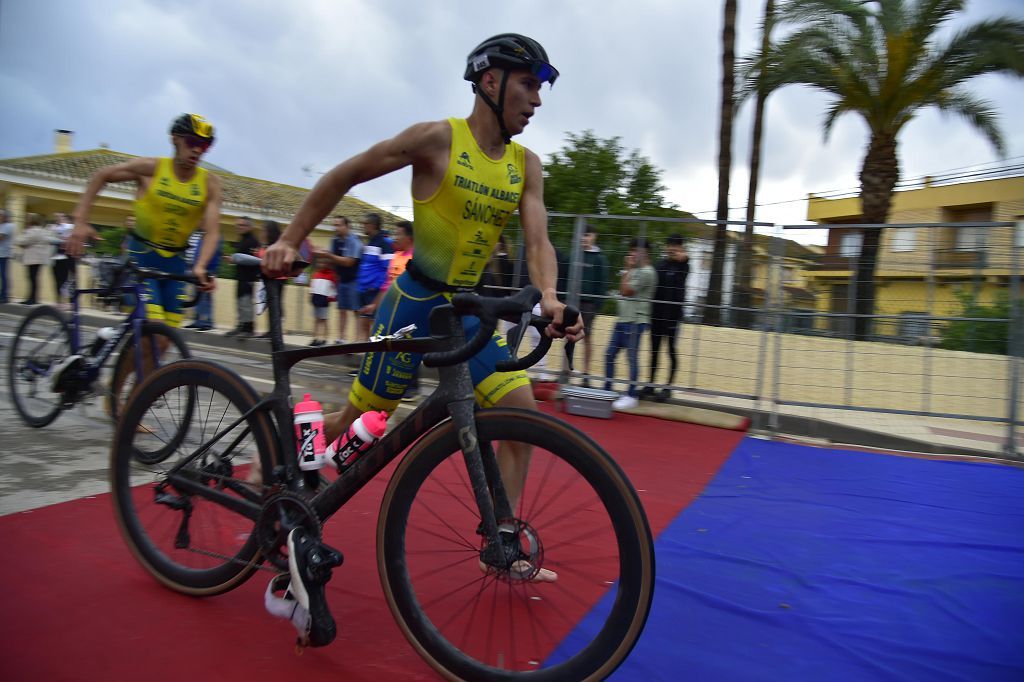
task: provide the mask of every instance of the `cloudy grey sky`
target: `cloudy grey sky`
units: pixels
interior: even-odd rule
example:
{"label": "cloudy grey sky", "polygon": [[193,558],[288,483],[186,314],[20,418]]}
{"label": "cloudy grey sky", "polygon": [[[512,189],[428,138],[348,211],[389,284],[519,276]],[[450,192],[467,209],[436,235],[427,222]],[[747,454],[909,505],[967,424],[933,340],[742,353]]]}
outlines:
{"label": "cloudy grey sky", "polygon": [[[308,187],[330,166],[415,122],[469,114],[472,100],[468,83],[461,79],[467,52],[484,37],[509,30],[528,34],[543,43],[562,75],[520,141],[545,158],[563,145],[566,133],[591,129],[601,138],[619,137],[662,169],[670,200],[702,217],[714,217],[717,177],[717,113],[722,3],[690,0],[522,0],[506,4],[460,0],[115,0],[0,0],[0,158],[51,152],[56,127],[74,130],[76,150],[105,145],[137,155],[165,155],[171,152],[166,133],[170,120],[185,110],[205,114],[216,126],[218,140],[206,159],[235,173]],[[787,223],[804,222],[807,193],[855,189],[866,136],[862,122],[850,116],[840,120],[827,143],[819,132],[826,97],[804,89],[789,89],[769,98],[759,220]],[[986,141],[965,122],[931,113],[920,116],[901,136],[902,177],[910,178],[968,167],[1021,163],[1024,155],[1024,88],[1021,81],[989,76],[974,83],[975,90],[998,106],[1009,158],[1001,161]],[[408,172],[357,187],[353,195],[398,213],[409,214]],[[735,131],[731,207],[745,204],[751,115],[749,105],[741,110]],[[763,0],[739,0],[738,54],[748,54],[756,47]],[[996,15],[1024,16],[1022,0],[974,0],[968,3],[967,20]]]}

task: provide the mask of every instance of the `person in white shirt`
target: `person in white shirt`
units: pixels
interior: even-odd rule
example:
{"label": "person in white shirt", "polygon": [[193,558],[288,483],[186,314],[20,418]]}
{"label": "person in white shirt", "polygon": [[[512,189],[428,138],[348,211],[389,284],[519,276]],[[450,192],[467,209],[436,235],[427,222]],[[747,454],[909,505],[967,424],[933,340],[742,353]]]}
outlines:
{"label": "person in white shirt", "polygon": [[65,214],[59,212],[54,215],[54,223],[49,227],[56,241],[56,251],[52,259],[52,268],[55,284],[57,301],[59,305],[64,303],[66,297],[70,303],[70,298],[67,286],[70,282],[73,286],[76,281],[76,270],[77,260],[70,257],[65,253],[65,244],[74,227]]}
{"label": "person in white shirt", "polygon": [[9,302],[9,291],[8,266],[11,255],[14,233],[14,224],[9,221],[10,213],[4,209],[0,209],[0,304],[5,304]]}

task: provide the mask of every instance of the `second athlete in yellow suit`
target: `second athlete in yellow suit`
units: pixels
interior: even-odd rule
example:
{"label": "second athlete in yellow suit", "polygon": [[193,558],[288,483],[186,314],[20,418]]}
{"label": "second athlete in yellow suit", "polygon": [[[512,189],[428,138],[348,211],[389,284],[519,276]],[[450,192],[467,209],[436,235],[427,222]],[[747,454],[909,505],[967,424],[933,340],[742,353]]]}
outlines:
{"label": "second athlete in yellow suit", "polygon": [[[184,254],[190,236],[201,226],[207,234],[192,270],[199,278],[204,292],[214,289],[213,280],[207,276],[206,267],[220,240],[219,229],[221,190],[219,177],[199,166],[200,159],[214,141],[214,127],[200,115],[184,114],[173,121],[170,132],[175,154],[169,158],[137,158],[127,162],[102,168],[93,175],[74,213],[75,227],[68,241],[67,252],[75,258],[82,253],[86,242],[98,236],[88,222],[88,216],[97,195],[108,182],[136,182],[135,227],[127,237],[128,251],[140,265],[173,273],[184,273],[188,267]],[[182,282],[146,282],[147,316],[178,327],[181,319]]]}

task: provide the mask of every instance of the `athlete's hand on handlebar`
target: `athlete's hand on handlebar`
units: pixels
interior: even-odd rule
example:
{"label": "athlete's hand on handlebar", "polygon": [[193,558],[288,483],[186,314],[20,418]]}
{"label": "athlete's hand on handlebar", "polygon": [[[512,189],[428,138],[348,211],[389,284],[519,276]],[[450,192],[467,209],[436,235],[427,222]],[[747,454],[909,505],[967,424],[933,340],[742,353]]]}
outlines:
{"label": "athlete's hand on handlebar", "polygon": [[65,244],[65,251],[68,256],[72,258],[79,258],[84,254],[88,242],[93,241],[102,241],[102,239],[91,225],[83,221],[76,221],[74,227]]}
{"label": "athlete's hand on handlebar", "polygon": [[264,274],[272,278],[289,275],[292,270],[292,265],[299,255],[297,248],[281,238],[276,242],[268,247],[264,253],[261,267]]}
{"label": "athlete's hand on handlebar", "polygon": [[205,293],[211,292],[215,289],[216,285],[214,276],[208,274],[206,267],[195,264],[192,270],[193,274],[197,277],[198,281],[197,286],[199,290]]}
{"label": "athlete's hand on handlebar", "polygon": [[541,315],[552,319],[552,323],[545,329],[546,335],[552,338],[564,338],[569,342],[575,342],[581,340],[585,335],[584,324],[581,315],[573,325],[562,328],[563,311],[567,305],[558,300],[554,292],[543,296],[540,302]]}

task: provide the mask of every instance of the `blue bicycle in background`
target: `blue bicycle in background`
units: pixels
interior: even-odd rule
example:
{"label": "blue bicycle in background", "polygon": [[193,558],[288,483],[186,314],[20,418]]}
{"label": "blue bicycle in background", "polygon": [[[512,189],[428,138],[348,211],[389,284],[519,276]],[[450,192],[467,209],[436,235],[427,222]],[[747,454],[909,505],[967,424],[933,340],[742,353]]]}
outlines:
{"label": "blue bicycle in background", "polygon": [[[197,280],[193,274],[174,274],[138,266],[133,260],[125,259],[112,268],[109,282],[98,288],[72,288],[70,315],[51,305],[35,306],[22,321],[14,337],[8,357],[8,381],[14,407],[25,423],[37,428],[49,425],[59,414],[92,396],[105,393],[107,411],[115,423],[139,378],[159,367],[175,360],[192,356],[180,332],[164,323],[146,319],[143,280],[174,280],[195,284]],[[88,346],[83,345],[79,298],[85,294],[94,294],[100,299],[120,299],[127,294],[131,301],[131,308],[115,326],[101,328]],[[100,382],[100,376],[109,359],[116,354],[117,358],[113,365],[108,383]],[[191,300],[184,307],[196,305]]]}

